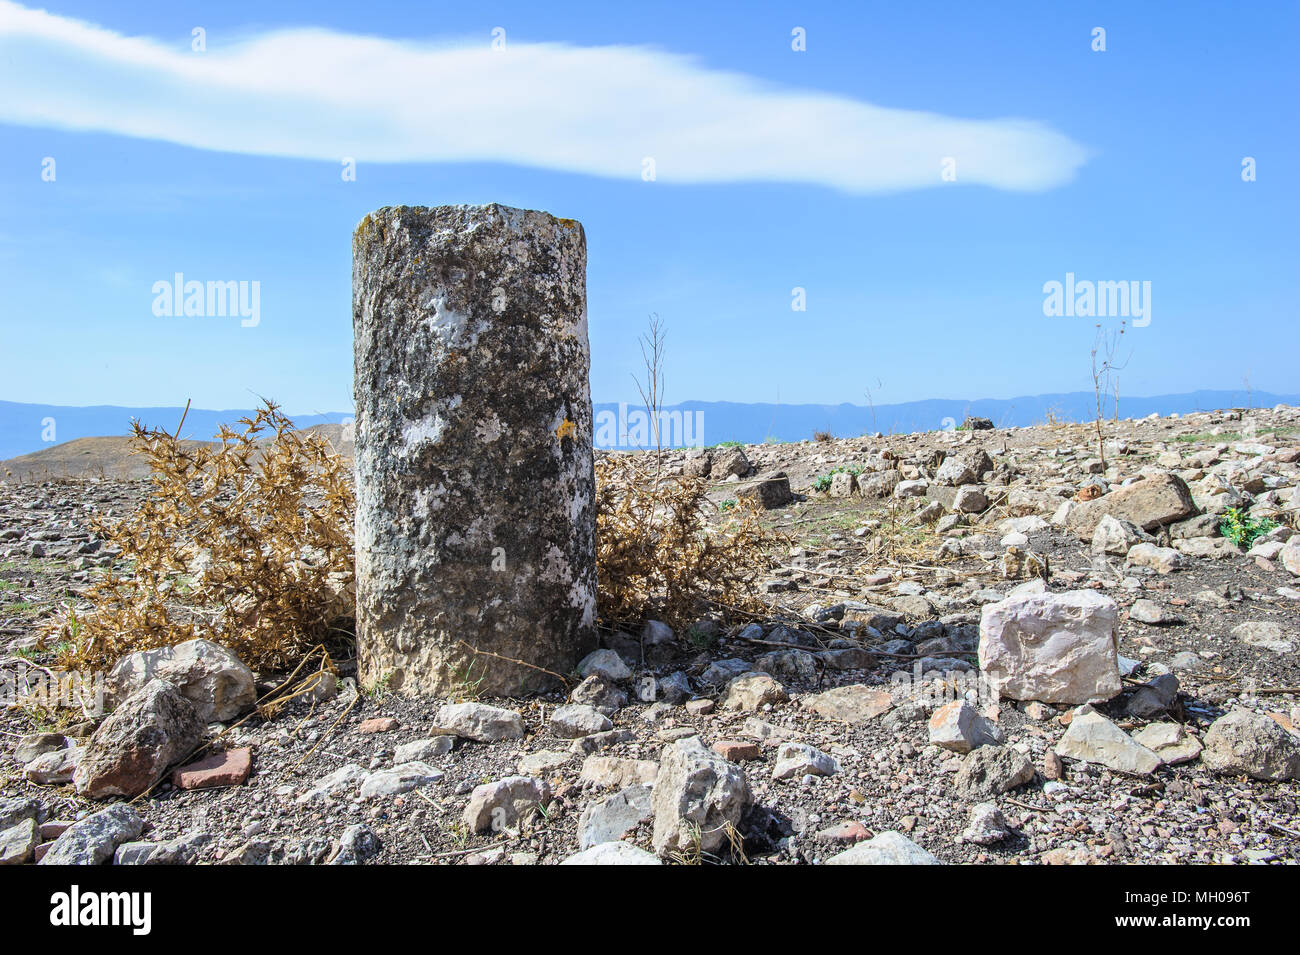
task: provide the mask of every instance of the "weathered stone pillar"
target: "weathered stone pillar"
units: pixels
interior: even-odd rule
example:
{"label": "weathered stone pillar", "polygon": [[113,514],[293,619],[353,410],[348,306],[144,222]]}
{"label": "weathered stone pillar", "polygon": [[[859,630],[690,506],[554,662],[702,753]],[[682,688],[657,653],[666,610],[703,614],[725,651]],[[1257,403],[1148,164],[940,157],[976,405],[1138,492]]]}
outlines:
{"label": "weathered stone pillar", "polygon": [[586,250],[582,225],[541,212],[491,206],[387,207],[365,217],[354,234],[353,282],[357,495],[356,539],[358,657],[363,685],[381,681],[407,695],[449,695],[471,688],[484,694],[519,695],[560,685],[546,670],[567,676],[594,644],[596,587],[593,449],[585,286]]}

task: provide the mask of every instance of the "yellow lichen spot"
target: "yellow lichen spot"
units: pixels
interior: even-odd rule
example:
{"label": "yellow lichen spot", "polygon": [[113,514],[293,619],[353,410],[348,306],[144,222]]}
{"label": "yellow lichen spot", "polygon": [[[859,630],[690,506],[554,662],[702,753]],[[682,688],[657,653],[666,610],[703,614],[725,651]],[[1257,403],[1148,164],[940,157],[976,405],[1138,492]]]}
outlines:
{"label": "yellow lichen spot", "polygon": [[570,230],[578,228],[579,224],[576,220],[569,218],[564,218],[556,217],[558,222],[565,228]]}
{"label": "yellow lichen spot", "polygon": [[576,426],[574,422],[566,418],[556,431],[557,439],[562,441],[566,437],[573,438],[576,431]]}

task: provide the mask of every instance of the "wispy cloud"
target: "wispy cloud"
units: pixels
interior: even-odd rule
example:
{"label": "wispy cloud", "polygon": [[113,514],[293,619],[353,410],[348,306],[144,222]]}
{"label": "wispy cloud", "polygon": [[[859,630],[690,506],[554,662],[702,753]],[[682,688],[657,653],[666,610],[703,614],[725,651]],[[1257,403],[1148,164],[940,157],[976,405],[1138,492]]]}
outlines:
{"label": "wispy cloud", "polygon": [[642,47],[509,42],[503,51],[492,50],[488,39],[439,44],[303,29],[268,32],[226,46],[209,36],[210,52],[194,53],[181,42],[167,44],[0,1],[0,122],[112,133],[228,152],[336,161],[351,156],[360,162],[495,161],[615,178],[640,179],[645,156],[653,158],[660,183],[771,181],[812,183],[859,193],[939,186],[942,160],[955,159],[957,181],[1010,190],[1043,190],[1068,182],[1086,159],[1085,148],[1040,122],[1007,118],[976,120],[884,107],[831,93],[782,88],[746,75],[707,68],[693,58]]}

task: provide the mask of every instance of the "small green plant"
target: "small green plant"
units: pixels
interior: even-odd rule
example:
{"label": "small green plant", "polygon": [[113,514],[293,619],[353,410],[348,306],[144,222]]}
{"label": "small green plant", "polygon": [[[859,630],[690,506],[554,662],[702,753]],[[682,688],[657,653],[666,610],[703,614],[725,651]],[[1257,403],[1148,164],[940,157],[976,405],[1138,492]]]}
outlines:
{"label": "small green plant", "polygon": [[378,701],[383,699],[389,691],[389,684],[392,676],[391,671],[385,673],[381,678],[374,682],[371,686],[364,688],[364,692],[367,697],[373,701]]}
{"label": "small green plant", "polygon": [[701,649],[709,649],[713,647],[717,641],[717,635],[708,633],[693,624],[687,629],[686,636],[688,641],[694,646]]}
{"label": "small green plant", "polygon": [[1183,443],[1220,442],[1225,443],[1239,440],[1241,436],[1238,432],[1221,432],[1217,435],[1207,432],[1176,435],[1173,440]]}
{"label": "small green plant", "polygon": [[49,605],[36,601],[22,601],[9,605],[6,609],[11,613],[21,615],[38,615],[49,608]]}
{"label": "small green plant", "polygon": [[856,475],[861,473],[861,468],[856,467],[848,468],[840,466],[833,469],[825,474],[820,476],[813,481],[812,488],[818,492],[827,492],[831,487],[833,475],[840,473],[848,473]]}
{"label": "small green plant", "polygon": [[679,865],[702,865],[704,854],[702,847],[702,832],[698,823],[691,821],[685,824],[685,844],[679,849],[671,850],[668,854],[669,861]]}
{"label": "small green plant", "polygon": [[1218,529],[1222,536],[1238,547],[1249,549],[1257,539],[1276,528],[1278,524],[1270,518],[1251,518],[1245,515],[1237,508],[1228,508],[1222,518]]}
{"label": "small green plant", "polygon": [[738,502],[734,497],[720,502],[718,506],[719,511],[724,512],[730,511],[737,506]]}
{"label": "small green plant", "polygon": [[479,699],[486,672],[475,678],[473,674],[474,663],[472,660],[467,666],[456,671],[457,679],[453,696],[460,701],[475,701]]}
{"label": "small green plant", "polygon": [[719,448],[730,448],[743,447],[742,442],[735,440],[730,440],[717,443],[714,447]]}
{"label": "small green plant", "polygon": [[468,829],[463,823],[457,822],[450,826],[447,831],[451,839],[458,849],[463,849],[469,844],[471,834]]}

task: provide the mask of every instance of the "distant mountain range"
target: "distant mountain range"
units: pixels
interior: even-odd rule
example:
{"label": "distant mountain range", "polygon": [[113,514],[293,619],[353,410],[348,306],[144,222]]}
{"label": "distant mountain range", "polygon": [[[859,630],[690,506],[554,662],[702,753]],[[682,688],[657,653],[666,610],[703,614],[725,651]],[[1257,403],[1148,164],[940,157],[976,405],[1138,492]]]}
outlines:
{"label": "distant mountain range", "polygon": [[[665,408],[664,444],[740,442],[754,445],[769,440],[794,441],[812,437],[819,430],[842,438],[871,433],[907,433],[957,427],[967,415],[990,418],[997,427],[1028,426],[1054,420],[1086,421],[1095,417],[1095,396],[1087,391],[1000,399],[959,400],[937,399],[874,406],[706,402],[689,401]],[[12,458],[79,438],[126,435],[132,419],[170,430],[176,428],[184,409],[180,407],[59,406],[0,401],[0,459]],[[1300,394],[1207,390],[1146,397],[1120,396],[1120,415],[1129,418],[1218,409],[1300,404]],[[642,446],[638,429],[645,429],[644,414],[634,406],[599,401],[595,406],[596,446]],[[202,440],[211,439],[221,423],[232,423],[251,413],[248,409],[208,410],[191,408],[185,420],[184,437]],[[292,415],[298,427],[344,422],[352,416],[350,412]]]}
{"label": "distant mountain range", "polygon": [[[130,423],[134,418],[149,426],[174,431],[185,412],[184,407],[61,406],[0,401],[0,460],[49,448],[54,445],[86,437],[124,436],[130,433]],[[198,440],[211,440],[222,423],[233,425],[241,418],[254,413],[247,409],[209,410],[191,408],[185,417],[183,437]],[[294,423],[300,427],[339,422],[351,417],[349,413],[293,415]]]}

